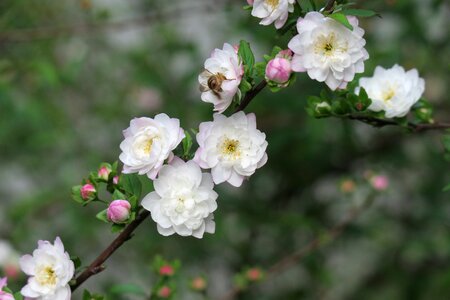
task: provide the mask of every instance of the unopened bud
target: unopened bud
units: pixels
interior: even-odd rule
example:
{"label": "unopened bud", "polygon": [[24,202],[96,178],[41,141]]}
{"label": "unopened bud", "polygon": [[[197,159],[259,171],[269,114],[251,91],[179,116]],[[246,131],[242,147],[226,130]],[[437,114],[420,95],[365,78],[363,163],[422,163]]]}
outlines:
{"label": "unopened bud", "polygon": [[261,269],[257,268],[252,268],[248,270],[247,269],[246,276],[250,281],[257,281],[263,278],[263,273]]}
{"label": "unopened bud", "polygon": [[252,6],[254,2],[254,0],[247,0],[248,5]]}
{"label": "unopened bud", "polygon": [[265,74],[266,80],[272,81],[276,83],[281,84],[286,83],[289,79],[292,71],[291,67],[291,63],[289,59],[284,58],[280,57],[277,57],[269,61],[266,67]]}
{"label": "unopened bud", "polygon": [[119,181],[119,176],[117,175],[118,176],[114,176],[113,179],[113,183],[114,185],[118,185]]}
{"label": "unopened bud", "polygon": [[164,286],[160,288],[158,292],[158,296],[161,298],[169,298],[172,292],[172,291],[168,286]]}
{"label": "unopened bud", "polygon": [[104,180],[107,181],[109,177],[110,172],[111,174],[111,169],[105,166],[102,166],[98,171],[98,176],[99,178]]}
{"label": "unopened bud", "polygon": [[379,175],[375,175],[377,176],[373,176],[370,180],[370,182],[373,188],[378,191],[383,191],[387,189],[389,185],[389,181],[387,177],[385,176]]}
{"label": "unopened bud", "polygon": [[129,202],[125,200],[115,200],[110,203],[110,204],[107,210],[107,215],[108,219],[114,223],[118,224],[126,222],[129,218],[130,216],[131,206]]}
{"label": "unopened bud", "polygon": [[172,276],[174,273],[174,268],[172,266],[168,265],[166,265],[162,266],[159,270],[159,274],[163,276]]}
{"label": "unopened bud", "polygon": [[92,184],[88,183],[88,184],[83,185],[80,190],[81,196],[83,200],[90,200],[94,199],[96,194],[96,190],[94,186]]}

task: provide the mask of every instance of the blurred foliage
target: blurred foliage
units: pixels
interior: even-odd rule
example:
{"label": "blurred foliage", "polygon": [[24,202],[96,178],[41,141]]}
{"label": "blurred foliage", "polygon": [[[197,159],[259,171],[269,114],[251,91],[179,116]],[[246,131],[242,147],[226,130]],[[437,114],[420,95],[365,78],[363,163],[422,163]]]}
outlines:
{"label": "blurred foliage", "polygon": [[[266,89],[246,109],[257,113],[258,127],[267,134],[269,162],[238,190],[223,184],[217,188],[220,194],[219,208],[215,214],[216,233],[201,239],[158,236],[155,225],[150,219],[136,231],[136,236],[108,261],[106,270],[84,285],[90,292],[108,294],[110,299],[143,299],[114,294],[114,285],[138,285],[149,294],[157,279],[151,272],[151,260],[157,254],[182,261],[184,278],[205,274],[208,281],[207,295],[214,300],[231,288],[234,274],[251,265],[267,267],[283,256],[297,249],[341,219],[365,194],[358,189],[350,196],[340,192],[338,185],[342,178],[362,178],[366,170],[385,173],[391,180],[391,187],[339,240],[316,252],[288,271],[243,294],[240,299],[446,299],[450,293],[450,196],[441,190],[450,181],[449,164],[444,159],[440,133],[434,132],[418,135],[407,134],[400,128],[375,129],[352,121],[312,119],[305,111],[307,96],[318,95],[323,85],[312,81],[303,73],[291,87],[274,94]],[[9,240],[20,253],[30,253],[39,239],[53,240],[59,234],[71,255],[78,255],[86,265],[114,238],[107,225],[95,220],[96,203],[82,209],[71,198],[71,186],[79,183],[89,170],[95,170],[101,161],[116,161],[120,151],[121,132],[134,116],[152,116],[161,111],[180,118],[184,129],[197,128],[199,123],[212,118],[212,107],[200,101],[197,78],[210,51],[226,42],[237,44],[241,39],[249,40],[259,62],[275,45],[286,47],[290,35],[277,36],[273,26],[263,27],[242,8],[246,1],[83,0],[69,1],[1,0],[0,5],[0,215],[0,239]],[[388,68],[397,62],[408,69],[415,67],[426,80],[426,98],[433,104],[436,120],[449,121],[448,83],[450,79],[449,4],[444,0],[375,0],[357,2],[356,7],[377,11],[383,18],[361,19],[371,59],[366,62],[366,76],[371,74],[377,64]],[[202,299],[200,294],[189,291],[187,284],[177,286],[178,299]],[[18,277],[9,287],[18,290],[26,278]],[[81,300],[83,292],[81,288],[72,298]]]}

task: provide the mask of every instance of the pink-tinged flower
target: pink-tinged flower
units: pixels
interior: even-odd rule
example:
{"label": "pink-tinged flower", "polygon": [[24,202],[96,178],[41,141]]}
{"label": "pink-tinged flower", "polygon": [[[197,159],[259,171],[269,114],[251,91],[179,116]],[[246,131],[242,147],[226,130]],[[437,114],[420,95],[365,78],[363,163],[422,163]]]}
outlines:
{"label": "pink-tinged flower", "polygon": [[262,19],[259,24],[264,25],[269,25],[274,23],[276,29],[279,29],[284,26],[288,18],[289,13],[293,13],[294,9],[295,0],[254,0],[252,12],[251,11],[252,16]]}
{"label": "pink-tinged flower", "polygon": [[29,276],[27,285],[21,289],[22,296],[38,300],[70,300],[71,296],[71,291],[69,283],[74,274],[74,263],[70,260],[70,256],[65,250],[62,242],[58,236],[52,245],[49,241],[39,241],[37,249],[33,251],[33,255],[25,255],[20,260],[20,265],[23,272]]}
{"label": "pink-tinged flower", "polygon": [[201,100],[214,105],[214,111],[221,113],[225,111],[231,104],[236,94],[240,92],[238,88],[244,72],[243,66],[239,59],[236,48],[226,42],[222,49],[216,49],[212,52],[211,57],[206,60],[204,64],[204,71],[197,77],[200,84]]}
{"label": "pink-tinged flower", "polygon": [[244,179],[254,174],[256,170],[264,165],[267,161],[266,149],[268,145],[265,134],[260,131],[256,128],[256,118],[253,113],[247,114],[241,111],[229,117],[219,114],[214,114],[214,121],[200,123],[199,132],[196,136],[199,147],[195,154],[194,161],[198,163],[202,169],[211,169],[211,173],[214,183],[219,184],[225,181],[236,187],[241,186]]}
{"label": "pink-tinged flower", "polygon": [[275,83],[279,84],[283,84],[287,83],[290,77],[292,71],[291,67],[291,63],[289,59],[278,57],[275,58],[269,61],[266,67],[265,74],[266,80],[275,82]]}
{"label": "pink-tinged flower", "polygon": [[293,54],[293,52],[289,49],[284,49],[286,50],[281,50],[275,57],[285,58],[291,60],[292,60]]}
{"label": "pink-tinged flower", "polygon": [[0,300],[14,300],[14,299],[13,295],[5,291],[2,291],[2,290],[7,284],[7,279],[6,277],[4,278],[0,278]]}
{"label": "pink-tinged flower", "polygon": [[92,184],[88,183],[88,184],[83,185],[80,190],[82,199],[85,200],[91,200],[95,198],[96,190],[94,186]]}
{"label": "pink-tinged flower", "polygon": [[129,218],[130,217],[131,205],[127,200],[115,200],[110,203],[110,204],[107,210],[107,215],[108,219],[114,223],[118,224],[126,222]]}
{"label": "pink-tinged flower", "polygon": [[172,266],[168,265],[163,265],[159,270],[159,274],[163,276],[172,276],[174,273],[174,268]]}
{"label": "pink-tinged flower", "polygon": [[113,179],[113,183],[114,185],[118,185],[119,181],[119,179],[120,179],[118,175],[116,176],[114,176]]}
{"label": "pink-tinged flower", "polygon": [[254,2],[254,0],[247,0],[248,5],[252,6]]}
{"label": "pink-tinged flower", "polygon": [[163,113],[155,116],[154,119],[144,117],[140,118],[136,118],[130,121],[130,127],[123,131],[125,138],[120,145],[122,152],[119,157],[124,164],[123,173],[138,173],[141,175],[146,174],[151,179],[155,179],[165,160],[169,158],[173,155],[172,151],[176,148],[185,136],[183,129],[181,128],[179,119],[171,118]]}
{"label": "pink-tinged flower", "polygon": [[211,174],[202,172],[201,168],[193,161],[186,162],[175,156],[170,164],[163,166],[157,178],[154,182],[154,191],[145,196],[141,203],[144,208],[151,212],[151,217],[157,224],[157,229],[160,234],[166,236],[176,233],[182,236],[193,236],[197,238],[202,238],[205,232],[210,233],[215,233],[215,225],[213,213],[217,208],[216,200],[219,195],[213,190],[214,186]]}
{"label": "pink-tinged flower", "polygon": [[247,269],[246,276],[250,281],[257,281],[263,278],[263,272],[258,268],[252,268],[248,270]]}
{"label": "pink-tinged flower", "polygon": [[288,46],[294,53],[292,61],[292,69],[296,72],[306,72],[310,78],[321,82],[325,82],[328,87],[333,90],[345,88],[349,82],[353,80],[356,73],[362,73],[364,70],[364,61],[368,59],[369,55],[365,48],[364,30],[358,26],[358,21],[356,17],[348,16],[348,22],[352,25],[353,29],[351,30],[335,20],[318,12],[309,12],[302,18],[300,17],[297,22],[297,28],[298,34],[291,39]]}
{"label": "pink-tinged flower", "polygon": [[161,298],[169,298],[172,292],[172,291],[168,286],[164,286],[160,288],[158,292],[158,296]]}
{"label": "pink-tinged flower", "polygon": [[191,288],[194,290],[198,291],[202,291],[206,289],[207,284],[206,280],[202,277],[199,276],[199,277],[194,278],[191,282]]}
{"label": "pink-tinged flower", "polygon": [[380,175],[375,175],[377,176],[373,176],[370,180],[370,182],[373,188],[378,191],[383,191],[387,189],[389,185],[389,180],[386,176]]}
{"label": "pink-tinged flower", "polygon": [[98,171],[98,176],[99,178],[104,180],[107,181],[109,177],[110,172],[111,174],[111,169],[105,166],[102,166]]}

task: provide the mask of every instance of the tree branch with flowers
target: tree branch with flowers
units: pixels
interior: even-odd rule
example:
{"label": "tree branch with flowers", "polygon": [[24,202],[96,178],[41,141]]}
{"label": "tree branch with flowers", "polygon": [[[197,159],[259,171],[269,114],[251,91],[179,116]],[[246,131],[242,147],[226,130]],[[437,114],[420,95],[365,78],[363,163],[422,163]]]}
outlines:
{"label": "tree branch with flowers", "polygon": [[[280,34],[293,34],[286,48],[274,45],[272,52],[257,62],[249,43],[243,40],[236,45],[225,43],[221,49],[216,48],[204,63],[204,69],[198,76],[202,101],[213,105],[212,121],[200,122],[198,130],[184,130],[180,120],[161,113],[153,117],[138,117],[131,120],[128,128],[123,131],[124,138],[120,145],[120,163],[104,163],[72,190],[72,198],[84,207],[96,202],[104,207],[96,216],[100,221],[110,224],[112,231],[119,233],[111,244],[89,265],[83,269],[78,261],[66,252],[61,238],[57,237],[53,243],[39,240],[37,249],[30,255],[23,256],[20,261],[23,272],[29,276],[28,284],[15,294],[5,288],[6,279],[0,281],[0,299],[44,299],[65,300],[87,280],[103,271],[108,258],[133,236],[134,231],[149,217],[155,222],[157,232],[164,236],[176,235],[201,239],[205,233],[215,234],[214,214],[217,210],[219,195],[215,190],[215,185],[226,184],[239,188],[268,161],[266,135],[257,128],[256,114],[244,112],[261,91],[268,88],[274,93],[293,85],[297,76],[308,77],[324,84],[323,92],[308,98],[307,113],[314,118],[335,118],[359,121],[375,127],[398,126],[411,132],[450,129],[450,123],[434,121],[432,105],[422,98],[426,85],[416,69],[406,70],[398,65],[388,68],[378,66],[372,77],[364,77],[355,82],[355,75],[364,72],[364,63],[370,57],[365,48],[364,30],[359,26],[358,17],[375,17],[376,13],[368,10],[356,9],[342,1],[327,1],[321,9],[314,1],[304,0],[251,0],[245,8],[265,26],[274,25]],[[319,247],[322,241],[318,238],[302,249],[269,269],[274,274],[285,267],[285,262],[296,263],[305,255]],[[338,237],[348,224],[358,216],[362,209],[357,209],[351,216],[331,229],[329,234],[333,239]],[[151,182],[153,190],[142,197],[142,180]],[[227,299],[232,299],[241,289],[234,289]],[[106,192],[110,200],[100,199]]]}

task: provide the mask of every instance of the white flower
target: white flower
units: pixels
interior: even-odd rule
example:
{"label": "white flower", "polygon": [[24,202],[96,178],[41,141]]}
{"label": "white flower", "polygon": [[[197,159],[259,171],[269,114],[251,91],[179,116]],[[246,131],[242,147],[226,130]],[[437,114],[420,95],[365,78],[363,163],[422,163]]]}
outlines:
{"label": "white flower", "polygon": [[138,172],[140,175],[145,174],[151,179],[155,179],[158,172],[162,166],[165,160],[172,156],[172,150],[174,150],[185,136],[182,128],[180,128],[180,121],[175,118],[169,118],[165,113],[155,115],[155,119],[143,117],[134,119],[130,121],[130,127],[123,131],[125,138],[120,145],[122,152],[119,158],[124,163],[123,173],[134,173]]}
{"label": "white flower", "polygon": [[154,183],[154,187],[155,191],[146,195],[142,201],[142,206],[146,209],[151,212],[152,219],[157,223],[157,228],[159,233],[166,236],[176,233],[182,236],[193,236],[197,238],[202,238],[205,232],[211,233],[215,233],[215,223],[213,219],[213,213],[217,207],[216,199],[218,195],[213,189],[214,185],[210,174],[206,173],[202,173],[200,167],[193,161],[184,162],[176,156],[169,165],[164,165]]}
{"label": "white flower", "polygon": [[252,13],[251,11],[252,16],[257,17],[262,19],[260,23],[262,25],[269,25],[275,22],[275,27],[278,29],[282,27],[287,22],[289,12],[293,12],[295,0],[255,0],[253,6]]}
{"label": "white flower", "polygon": [[21,291],[22,295],[33,299],[46,300],[69,300],[71,297],[71,290],[68,284],[74,274],[74,265],[64,247],[59,237],[57,237],[53,245],[47,241],[38,241],[38,248],[34,250],[33,255],[25,255],[20,260],[21,269],[29,276],[28,283]]}
{"label": "white flower", "polygon": [[211,57],[206,60],[204,65],[205,69],[199,76],[200,89],[202,93],[201,97],[202,101],[214,104],[214,111],[221,113],[227,109],[232,102],[234,96],[239,92],[238,88],[243,75],[243,67],[239,60],[237,52],[235,48],[229,44],[225,43],[222,50],[220,49],[215,49],[212,53]]}
{"label": "white flower", "polygon": [[325,82],[330,89],[345,88],[348,82],[352,81],[356,73],[362,73],[364,70],[364,61],[370,57],[364,47],[366,42],[363,37],[364,30],[358,27],[358,20],[353,16],[346,17],[353,27],[352,31],[333,19],[325,16],[317,12],[308,12],[304,18],[299,18],[297,24],[298,35],[294,36],[288,44],[289,48],[295,53],[292,62],[292,69],[297,72],[307,72],[310,77],[320,82]]}
{"label": "white flower", "polygon": [[194,160],[203,168],[212,168],[211,172],[214,182],[217,184],[227,181],[232,185],[237,187],[241,186],[243,179],[252,175],[255,171],[266,163],[267,159],[266,149],[268,144],[265,139],[265,134],[260,131],[256,128],[256,119],[255,115],[251,113],[247,115],[241,111],[228,117],[218,114],[214,114],[214,122],[205,122],[200,124],[199,132],[196,137],[199,147],[195,154]]}
{"label": "white flower", "polygon": [[394,65],[391,69],[385,69],[379,66],[375,70],[373,77],[367,78],[360,78],[358,86],[355,91],[359,95],[360,87],[364,88],[372,102],[368,109],[376,112],[385,111],[386,118],[401,117],[406,115],[414,104],[421,98],[425,88],[425,81],[419,77],[418,71],[414,69],[405,72],[404,68],[398,65]]}

